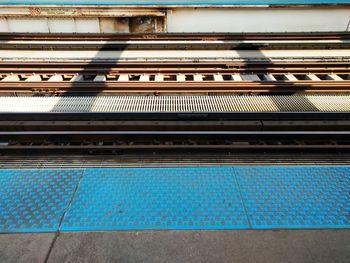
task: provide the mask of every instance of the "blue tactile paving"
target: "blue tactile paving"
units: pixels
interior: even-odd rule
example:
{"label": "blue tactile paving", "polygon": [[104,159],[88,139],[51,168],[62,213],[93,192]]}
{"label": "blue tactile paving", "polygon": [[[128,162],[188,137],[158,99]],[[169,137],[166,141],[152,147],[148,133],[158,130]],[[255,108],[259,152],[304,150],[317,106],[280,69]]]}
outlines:
{"label": "blue tactile paving", "polygon": [[121,168],[117,169],[87,169],[81,182],[74,201],[62,225],[62,231],[77,231],[149,229],[240,229],[249,227],[235,179],[231,168]]}
{"label": "blue tactile paving", "polygon": [[17,232],[46,232],[57,231],[61,219],[72,197],[78,182],[84,170],[73,170],[61,169],[59,170],[0,170],[0,232],[4,233]]}
{"label": "blue tactile paving", "polygon": [[290,5],[297,4],[295,5],[322,4],[350,4],[350,0],[60,0],[62,1],[54,0],[0,0],[0,4],[5,4],[12,5],[10,4],[37,5],[166,5],[179,5],[183,6],[190,5]]}
{"label": "blue tactile paving", "polygon": [[253,228],[258,229],[285,228],[350,228],[350,167],[330,167],[316,166],[318,167],[288,166],[262,166],[260,167],[237,167],[234,169],[236,174],[249,220]]}
{"label": "blue tactile paving", "polygon": [[86,231],[104,230],[163,229],[275,229],[296,228],[300,229],[317,228],[350,228],[350,166],[243,166],[239,167],[153,168],[84,169],[78,170],[65,169],[49,170],[0,170],[0,233],[23,232]]}

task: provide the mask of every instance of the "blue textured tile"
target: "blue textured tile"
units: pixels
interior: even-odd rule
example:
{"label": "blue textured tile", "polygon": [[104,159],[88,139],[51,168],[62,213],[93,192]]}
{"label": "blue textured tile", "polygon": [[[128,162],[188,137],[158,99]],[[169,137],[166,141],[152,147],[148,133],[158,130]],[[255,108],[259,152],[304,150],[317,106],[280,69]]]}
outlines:
{"label": "blue textured tile", "polygon": [[121,168],[119,169],[87,169],[81,182],[74,201],[64,220],[62,227],[62,231],[81,231],[131,229],[225,229],[248,228],[247,222],[232,168]]}
{"label": "blue textured tile", "polygon": [[59,223],[62,216],[70,201],[77,184],[84,170],[71,170],[0,170],[0,232],[6,233],[11,232],[50,232],[58,230]]}
{"label": "blue textured tile", "polygon": [[258,166],[256,167],[243,167],[235,168],[235,172],[238,180],[249,219],[252,227],[257,229],[276,228],[346,228],[350,227],[350,167],[332,167],[318,166],[313,167],[299,166]]}

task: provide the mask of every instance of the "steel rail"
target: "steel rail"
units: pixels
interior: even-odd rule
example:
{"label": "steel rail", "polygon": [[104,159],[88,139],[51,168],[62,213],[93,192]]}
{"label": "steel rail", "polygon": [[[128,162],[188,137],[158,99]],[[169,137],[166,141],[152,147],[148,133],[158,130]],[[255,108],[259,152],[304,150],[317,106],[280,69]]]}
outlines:
{"label": "steel rail", "polygon": [[26,155],[22,154],[0,155],[0,169],[8,168],[27,169],[32,168],[39,169],[52,168],[54,169],[61,168],[114,167],[158,167],[193,166],[197,165],[210,166],[215,166],[219,165],[223,166],[260,164],[279,165],[297,164],[300,165],[348,165],[350,162],[350,156],[347,154],[302,154],[298,153],[290,154],[271,154],[251,153],[247,152],[245,153],[235,154],[231,153],[199,154],[155,154],[140,153],[136,154],[124,154],[74,155],[68,153],[47,155],[43,154],[34,154]]}
{"label": "steel rail", "polygon": [[286,32],[287,33],[211,33],[137,33],[125,34],[121,33],[115,34],[73,33],[52,33],[48,34],[42,33],[41,34],[35,33],[0,33],[0,40],[4,41],[15,40],[53,40],[74,41],[78,39],[80,40],[103,41],[122,41],[140,40],[144,41],[163,40],[181,41],[185,40],[198,41],[212,41],[245,40],[337,40],[350,39],[350,32],[318,32],[296,33],[290,33]]}
{"label": "steel rail", "polygon": [[[214,92],[293,92],[297,91],[312,92],[350,92],[350,66],[346,61],[330,62],[306,62],[280,61],[274,62],[250,61],[248,62],[233,62],[229,63],[223,62],[202,63],[170,62],[166,63],[138,62],[123,62],[116,64],[103,62],[99,63],[93,62],[89,64],[77,62],[66,62],[62,63],[54,62],[22,62],[18,65],[14,62],[0,62],[0,92],[44,92],[63,93],[67,92],[90,93],[102,92],[121,93],[136,93],[140,92],[155,93],[165,92],[169,93]],[[254,80],[245,79],[246,75],[254,76]],[[54,76],[59,76],[60,81],[49,79]],[[244,79],[234,80],[234,75],[238,75]],[[266,79],[266,74],[272,74],[272,79]],[[84,79],[72,81],[75,76]],[[105,80],[94,80],[98,76]],[[156,76],[161,76],[161,80],[157,80]],[[124,79],[119,77],[124,73]],[[314,79],[307,79],[312,75]],[[146,76],[146,81],[141,77]],[[195,76],[200,77],[198,81]],[[292,75],[292,79],[287,78]]]}
{"label": "steel rail", "polygon": [[325,135],[329,136],[338,135],[350,135],[350,131],[141,131],[96,131],[91,131],[0,131],[0,136],[21,135],[33,135],[37,136],[44,135],[139,135],[143,136],[152,135],[211,135],[217,136],[222,135],[239,135],[244,136],[249,135],[258,135],[262,136],[275,135]]}
{"label": "steel rail", "polygon": [[[12,131],[0,131],[0,151],[27,150],[31,151],[40,150],[51,150],[55,151],[59,150],[90,151],[122,151],[126,150],[167,151],[178,150],[182,151],[203,150],[209,151],[213,150],[236,151],[254,150],[255,151],[277,151],[281,150],[286,152],[299,151],[350,151],[350,131],[333,129],[326,130],[322,130],[323,127],[315,127],[311,130],[299,131],[301,130],[283,130],[261,131],[245,129],[239,131],[225,130],[208,131],[206,130],[164,131],[154,130],[79,130],[70,126],[70,130],[38,130],[35,126],[30,130],[25,130],[17,125],[18,130]],[[92,126],[95,121],[91,121]]]}
{"label": "steel rail", "polygon": [[289,73],[298,74],[318,74],[335,73],[350,74],[350,67],[348,61],[325,62],[326,61],[312,62],[299,61],[297,62],[289,61],[285,62],[281,61],[266,61],[228,62],[193,62],[189,63],[183,62],[166,62],[162,63],[142,62],[120,62],[116,63],[100,62],[92,62],[88,63],[80,62],[31,62],[21,61],[20,63],[16,62],[0,62],[0,74],[8,74],[12,73],[19,74],[65,74],[88,73],[97,74],[126,73],[130,74],[153,73],[167,73],[171,74],[188,73],[223,73],[227,74],[242,73],[272,73],[285,74]]}
{"label": "steel rail", "polygon": [[350,32],[326,32],[324,33],[254,33],[241,34],[227,33],[209,33],[205,34],[195,33],[143,33],[121,34],[70,34],[65,33],[55,34],[45,34],[22,33],[24,34],[4,33],[0,33],[0,49],[13,49],[52,50],[151,50],[155,49],[170,50],[174,49],[179,50],[206,50],[210,49],[221,50],[255,50],[278,49],[294,49],[301,48],[306,49],[329,48],[344,49],[350,47]]}
{"label": "steel rail", "polygon": [[335,150],[339,151],[344,150],[350,150],[350,145],[282,145],[170,145],[172,146],[166,145],[26,145],[17,145],[5,146],[0,144],[0,150],[68,150],[112,150],[116,151],[121,150],[159,150],[157,151],[166,150],[228,150],[232,151],[237,150],[253,150],[257,151],[262,150],[288,150],[288,152],[295,150]]}
{"label": "steel rail", "polygon": [[5,112],[0,113],[1,121],[65,121],[69,122],[74,121],[89,121],[92,123],[95,121],[114,121],[118,120],[127,121],[144,121],[148,120],[167,121],[190,121],[192,122],[196,120],[215,121],[219,120],[224,121],[232,120],[236,121],[241,120],[252,120],[256,121],[267,120],[289,121],[294,120],[316,121],[317,120],[324,121],[333,120],[331,121],[346,120],[350,119],[350,112],[284,112],[280,111],[276,112],[200,112],[187,113],[175,112],[170,113],[162,112],[110,112],[83,112],[79,113],[70,111],[70,112],[59,113],[55,112],[44,113],[26,112],[17,112],[13,113]]}
{"label": "steel rail", "polygon": [[288,152],[296,150],[336,150],[334,151],[350,150],[350,143],[348,135],[331,135],[323,134],[320,136],[302,134],[285,137],[287,135],[266,135],[264,136],[255,134],[255,139],[250,138],[253,135],[236,135],[232,137],[216,137],[219,135],[192,135],[188,134],[179,136],[180,135],[149,135],[145,137],[139,134],[108,135],[89,135],[75,134],[71,135],[53,134],[36,134],[18,135],[13,135],[1,136],[0,150],[9,150],[18,149],[33,150],[38,149],[85,150],[150,150],[154,151],[173,150],[224,150],[228,151],[243,150],[252,150],[257,151],[262,150],[266,151],[273,150],[284,150]]}
{"label": "steel rail", "polygon": [[266,120],[227,120],[223,121],[203,120],[193,120],[189,121],[179,120],[159,120],[155,121],[140,120],[134,121],[130,120],[118,121],[102,120],[84,121],[82,120],[50,121],[43,119],[39,121],[35,120],[24,121],[26,120],[16,121],[0,121],[0,131],[6,132],[15,131],[97,131],[130,131],[134,130],[141,131],[204,131],[302,131],[346,131],[350,130],[350,121],[342,120],[292,120],[284,121],[280,120],[276,121]]}
{"label": "steel rail", "polygon": [[287,82],[277,81],[272,82],[268,81],[242,81],[234,82],[226,81],[218,82],[220,81],[181,82],[171,81],[153,82],[137,82],[139,81],[118,82],[113,81],[101,82],[88,81],[82,82],[8,82],[0,81],[0,92],[46,92],[63,93],[67,92],[92,93],[100,92],[117,93],[137,93],[141,92],[156,93],[168,92],[169,93],[188,93],[199,92],[203,93],[214,92],[222,92],[226,93],[235,92],[294,92],[298,91],[309,92],[350,92],[350,81],[299,81],[295,82],[291,81]]}

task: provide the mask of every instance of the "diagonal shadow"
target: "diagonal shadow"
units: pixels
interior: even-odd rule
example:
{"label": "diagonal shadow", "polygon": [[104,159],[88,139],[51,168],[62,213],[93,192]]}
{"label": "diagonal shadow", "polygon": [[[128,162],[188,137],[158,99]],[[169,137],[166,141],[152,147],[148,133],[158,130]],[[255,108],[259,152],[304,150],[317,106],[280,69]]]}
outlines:
{"label": "diagonal shadow", "polygon": [[[52,112],[60,111],[65,105],[65,98],[70,97],[76,93],[84,82],[87,83],[91,83],[93,90],[88,93],[84,93],[84,95],[89,95],[91,99],[85,102],[84,107],[85,105],[84,111],[89,112],[91,111],[99,95],[103,92],[107,90],[107,76],[110,72],[113,66],[118,64],[119,57],[117,51],[120,55],[123,50],[127,49],[127,45],[119,45],[117,49],[111,49],[108,42],[100,48],[96,54],[83,69],[82,73],[74,77],[74,81],[71,82],[70,88],[67,92],[60,96],[60,98],[56,105],[52,108]],[[270,58],[265,56],[263,51],[259,46],[255,47],[248,47],[248,50],[246,44],[241,44],[235,47],[235,49],[239,57],[244,59],[246,64],[250,64],[250,59],[248,58],[246,52],[251,49],[255,54],[255,59],[263,60],[265,63],[261,70],[262,74],[257,75],[252,73],[252,74],[245,73],[242,77],[246,80],[255,83],[268,82],[277,88],[278,86],[275,81],[264,79],[264,76],[271,74],[268,67],[273,65],[274,61]],[[270,96],[270,98],[279,111],[293,111],[294,109],[293,105],[287,104],[284,100],[277,96]],[[302,101],[302,104],[306,111],[318,111],[318,108],[310,101],[305,97],[299,96],[299,101]],[[86,73],[90,69],[95,68],[97,75],[92,77],[96,79],[91,79],[92,74]],[[103,58],[104,52],[113,52],[113,57],[108,57],[108,60]],[[288,81],[289,89],[294,85],[292,81]],[[108,61],[108,63],[101,67],[99,63]],[[281,93],[275,92],[270,92],[269,95],[275,95]]]}
{"label": "diagonal shadow", "polygon": [[[122,52],[130,47],[126,41],[122,43],[113,44],[109,41],[128,39],[128,35],[138,34],[157,33],[157,27],[154,18],[142,17],[138,17],[131,20],[127,18],[118,18],[119,23],[116,30],[122,30],[118,33],[107,33],[111,36],[106,39],[104,44],[99,48],[95,56],[88,61],[90,62],[83,67],[81,73],[75,76],[69,88],[60,98],[56,105],[52,108],[51,112],[58,112],[65,106],[66,98],[79,94],[79,88],[83,85],[89,83],[93,86],[91,92],[84,92],[84,96],[90,96],[90,100],[85,102],[84,106],[84,111],[88,113],[92,110],[100,94],[108,90],[107,80],[108,82],[108,75],[114,67],[118,65]],[[120,33],[126,29],[126,25],[129,33]],[[92,71],[93,68],[95,72],[89,74],[88,71]],[[106,58],[106,54],[111,56]],[[112,80],[117,81],[117,78]],[[123,28],[119,28],[120,25]],[[101,33],[102,36],[105,33]],[[96,77],[94,76],[96,71]]]}
{"label": "diagonal shadow", "polygon": [[[278,88],[278,84],[274,83],[274,81],[267,79],[263,79],[268,75],[273,74],[268,67],[274,65],[274,61],[270,58],[264,55],[262,48],[258,46],[254,47],[250,47],[249,50],[253,50],[256,58],[265,62],[264,66],[261,69],[262,74],[255,75],[246,74],[246,79],[254,83],[259,83],[268,81],[276,88]],[[284,112],[291,112],[296,111],[299,105],[294,105],[289,103],[279,96],[280,92],[269,92],[267,94],[272,96],[269,97],[279,111]],[[298,96],[298,101],[300,101],[305,111],[312,112],[318,112],[319,110],[309,99],[303,96]],[[237,45],[237,52],[240,58],[245,58],[246,56],[247,47],[245,44]],[[293,89],[293,86],[297,87],[292,81],[288,82],[289,88]],[[296,95],[300,93],[300,91],[293,93],[288,95],[292,95],[290,96]],[[249,58],[246,58],[246,63],[249,63]],[[262,94],[266,95],[266,93]]]}
{"label": "diagonal shadow", "polygon": [[[101,47],[93,58],[91,58],[88,64],[85,64],[81,71],[74,76],[70,84],[69,88],[64,94],[60,95],[58,102],[54,106],[50,112],[60,112],[67,106],[71,106],[66,98],[74,96],[82,96],[79,92],[84,85],[90,84],[91,91],[83,93],[83,96],[88,96],[92,99],[84,101],[84,112],[91,112],[98,98],[103,92],[107,91],[107,86],[108,76],[111,72],[112,68],[118,64],[119,54],[128,47],[125,45],[121,45],[115,50],[111,50],[108,42]],[[108,57],[107,61],[103,56],[109,53],[104,52],[109,52],[114,56]]]}

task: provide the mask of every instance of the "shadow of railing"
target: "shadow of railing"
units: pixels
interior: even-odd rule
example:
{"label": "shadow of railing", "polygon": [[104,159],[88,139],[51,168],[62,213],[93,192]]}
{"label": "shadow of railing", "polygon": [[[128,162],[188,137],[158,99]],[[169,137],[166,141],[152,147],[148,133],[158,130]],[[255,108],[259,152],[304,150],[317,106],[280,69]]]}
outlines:
{"label": "shadow of railing", "polygon": [[[89,95],[90,99],[85,101],[83,110],[86,112],[91,112],[99,96],[100,95],[108,90],[108,75],[113,67],[117,66],[120,60],[123,50],[127,49],[127,44],[118,45],[117,49],[112,49],[108,41],[103,45],[101,46],[94,57],[90,58],[89,63],[85,65],[79,75],[75,76],[68,89],[60,98],[56,104],[52,109],[52,112],[59,112],[67,101],[66,98],[76,95],[84,83],[85,88],[87,83],[91,84],[91,91],[89,92],[84,91],[84,95]],[[263,75],[273,74],[268,68],[274,65],[274,60],[270,57],[264,55],[264,47],[257,46],[253,47],[243,43],[234,48],[238,55],[238,59],[243,59],[244,63],[248,64],[252,61],[262,61],[264,62],[263,66],[260,66],[259,72]],[[270,93],[263,93],[273,95],[280,94],[278,90],[279,86],[278,81],[271,81],[260,79],[262,78],[253,72],[250,75],[254,77],[248,80],[252,83],[257,83],[268,82],[272,87]],[[269,97],[279,111],[285,112],[288,111],[293,111],[293,105],[288,104],[278,96],[271,96]],[[319,111],[318,109],[307,97],[299,96],[299,101],[302,101],[303,107],[308,111]],[[96,69],[93,80],[85,81],[84,78],[88,75],[92,68]],[[289,90],[293,90],[294,81],[287,81]],[[294,88],[299,92],[303,92],[299,85]],[[252,51],[253,57],[247,56],[247,51]],[[249,72],[245,72],[246,76],[249,75]],[[193,60],[194,68],[196,62]],[[112,57],[106,57],[106,54]]]}
{"label": "shadow of railing", "polygon": [[[90,99],[84,101],[84,106],[82,110],[87,113],[92,111],[95,104],[98,98],[98,96],[107,91],[108,91],[107,86],[108,76],[113,68],[118,65],[119,58],[123,51],[127,48],[126,44],[118,45],[116,49],[111,49],[111,47],[107,40],[105,44],[100,47],[94,57],[89,57],[89,62],[86,64],[84,60],[84,65],[80,70],[72,79],[68,88],[64,93],[59,96],[59,100],[52,109],[51,112],[60,112],[68,102],[67,98],[74,96],[89,96]],[[83,93],[80,92],[84,89]],[[92,85],[89,87],[86,85]],[[71,104],[66,106],[72,106]]]}
{"label": "shadow of railing", "polygon": [[[289,104],[282,98],[277,95],[286,94],[291,95],[291,96],[299,94],[306,90],[312,83],[309,85],[305,85],[304,89],[296,84],[292,81],[285,81],[288,85],[288,90],[296,90],[293,92],[287,92],[283,91],[281,87],[275,82],[279,82],[278,81],[263,79],[260,76],[256,75],[256,78],[249,80],[253,83],[269,83],[270,86],[273,87],[270,92],[264,92],[263,95],[271,95],[269,97],[279,112],[291,112],[296,111],[297,105]],[[241,44],[236,47],[236,51],[238,54],[240,59],[245,59],[245,63],[249,63],[249,61],[260,60],[264,62],[264,66],[259,68],[260,74],[259,75],[267,75],[275,73],[270,71],[269,67],[273,66],[276,64],[274,59],[265,55],[263,49],[259,47],[250,47],[248,50],[246,44]],[[319,110],[307,97],[303,96],[298,96],[298,102],[303,105],[303,110],[311,112],[318,112]],[[251,50],[255,53],[255,58],[247,58],[246,51]],[[286,54],[288,51],[286,49]],[[245,72],[249,74],[249,72]]]}

